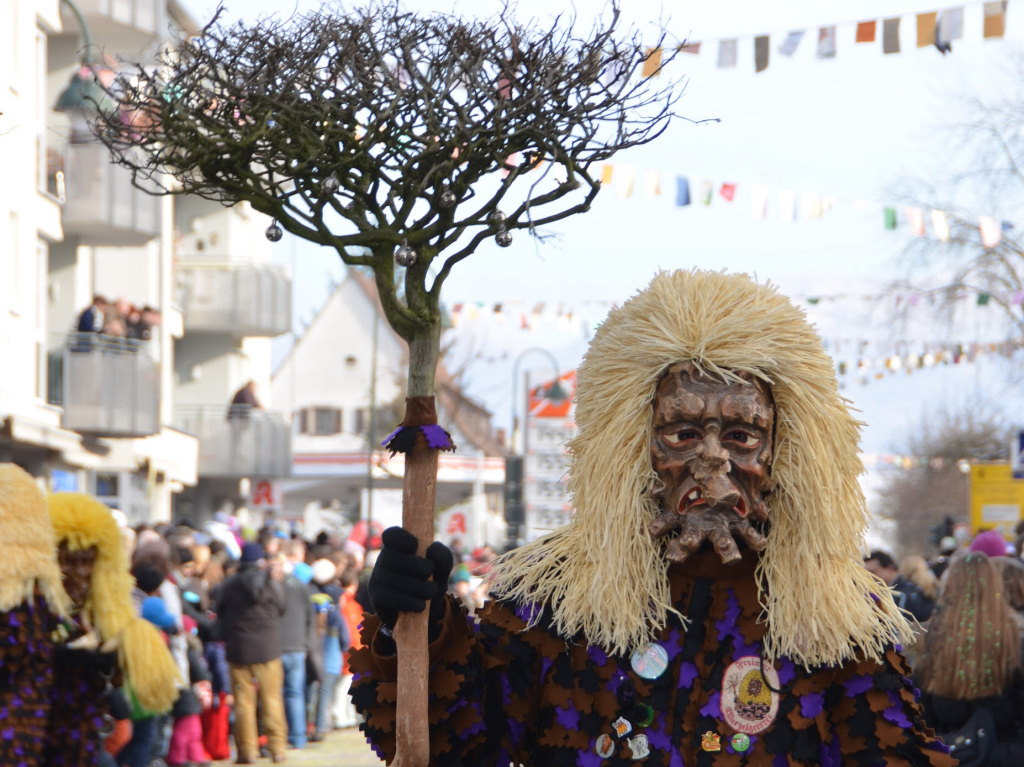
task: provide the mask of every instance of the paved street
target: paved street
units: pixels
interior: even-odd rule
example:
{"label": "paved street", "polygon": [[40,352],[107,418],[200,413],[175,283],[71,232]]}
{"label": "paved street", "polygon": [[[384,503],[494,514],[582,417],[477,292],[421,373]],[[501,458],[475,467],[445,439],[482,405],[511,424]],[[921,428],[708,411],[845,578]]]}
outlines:
{"label": "paved street", "polygon": [[[288,750],[285,765],[308,767],[384,767],[384,762],[378,759],[372,752],[357,727],[331,732],[324,741],[317,743],[310,743],[302,750]],[[232,761],[215,762],[218,767],[231,767]],[[269,759],[258,759],[255,765],[270,764]]]}

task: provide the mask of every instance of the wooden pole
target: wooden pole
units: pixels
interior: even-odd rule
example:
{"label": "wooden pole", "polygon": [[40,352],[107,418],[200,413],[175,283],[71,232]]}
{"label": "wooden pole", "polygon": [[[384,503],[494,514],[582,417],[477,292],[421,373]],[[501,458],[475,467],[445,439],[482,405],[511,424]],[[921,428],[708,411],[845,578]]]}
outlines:
{"label": "wooden pole", "polygon": [[[427,767],[430,755],[428,712],[428,678],[429,674],[428,631],[429,604],[423,613],[399,613],[394,633],[398,662],[396,721],[396,756],[392,764],[396,767]],[[405,473],[403,489],[403,527],[415,536],[419,542],[417,554],[423,556],[434,537],[434,514],[438,452],[427,447],[425,439],[419,438],[414,449],[406,453]],[[430,425],[437,423],[433,397],[409,397],[406,402],[406,414],[402,424],[407,427]]]}

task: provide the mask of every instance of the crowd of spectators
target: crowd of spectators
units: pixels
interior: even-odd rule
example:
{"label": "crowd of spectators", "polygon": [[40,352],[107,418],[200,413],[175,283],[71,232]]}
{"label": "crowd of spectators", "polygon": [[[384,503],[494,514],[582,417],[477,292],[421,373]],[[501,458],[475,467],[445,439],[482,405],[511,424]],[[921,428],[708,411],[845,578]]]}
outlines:
{"label": "crowd of spectators", "polygon": [[[115,758],[118,765],[147,767],[160,758],[169,766],[209,764],[212,760],[234,758],[238,764],[250,764],[263,755],[275,763],[286,761],[288,751],[321,740],[330,730],[358,726],[359,718],[347,695],[352,679],[347,654],[360,646],[359,628],[365,611],[370,610],[365,588],[381,544],[379,530],[356,540],[324,532],[310,539],[272,527],[245,531],[234,517],[219,513],[199,530],[189,523],[121,528],[136,584],[134,598],[138,612],[163,632],[183,678],[188,681],[170,715],[159,716],[132,709],[131,736]],[[448,586],[474,610],[486,600],[485,576],[495,555],[488,545],[466,552],[457,539],[451,544],[459,565]]]}

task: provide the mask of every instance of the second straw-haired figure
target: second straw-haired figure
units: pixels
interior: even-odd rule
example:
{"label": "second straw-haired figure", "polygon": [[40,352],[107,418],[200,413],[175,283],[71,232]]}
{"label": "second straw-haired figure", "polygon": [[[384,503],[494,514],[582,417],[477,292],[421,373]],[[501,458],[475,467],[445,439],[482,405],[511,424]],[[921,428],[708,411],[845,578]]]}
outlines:
{"label": "second straw-haired figure", "polygon": [[501,558],[493,568],[492,600],[473,623],[444,590],[452,559],[437,542],[419,559],[412,536],[399,528],[389,529],[369,589],[377,614],[364,622],[365,649],[353,654],[353,699],[365,716],[364,732],[382,755],[394,757],[395,673],[402,661],[389,634],[400,611],[430,608],[430,762],[435,765],[635,765],[670,767],[698,765],[953,765],[945,749],[924,724],[899,646],[914,635],[885,586],[861,567],[861,544],[869,516],[860,486],[859,427],[838,390],[832,362],[801,310],[775,289],[738,274],[680,270],[660,275],[601,324],[578,372],[577,437],[572,441],[569,479],[574,511],[570,524]]}

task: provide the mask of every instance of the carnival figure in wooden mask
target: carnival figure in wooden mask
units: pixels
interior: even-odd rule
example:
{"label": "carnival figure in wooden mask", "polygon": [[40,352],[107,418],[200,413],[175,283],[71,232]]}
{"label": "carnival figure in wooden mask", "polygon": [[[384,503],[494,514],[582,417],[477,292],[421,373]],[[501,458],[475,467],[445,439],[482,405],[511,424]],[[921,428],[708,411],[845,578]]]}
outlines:
{"label": "carnival figure in wooden mask", "polygon": [[577,373],[576,423],[568,482],[575,512],[568,526],[503,556],[495,565],[491,601],[473,622],[443,593],[447,570],[436,542],[421,560],[408,532],[391,527],[369,587],[378,615],[364,621],[365,648],[353,654],[353,701],[366,717],[362,728],[383,757],[394,756],[395,672],[401,660],[387,634],[399,612],[431,607],[430,742],[432,765],[529,763],[535,767],[713,765],[952,765],[948,754],[924,723],[899,645],[914,636],[887,589],[862,567],[862,538],[869,517],[860,484],[859,427],[837,390],[832,362],[801,310],[773,288],[740,275],[682,270],[658,275],[649,287],[612,312],[598,330]]}

